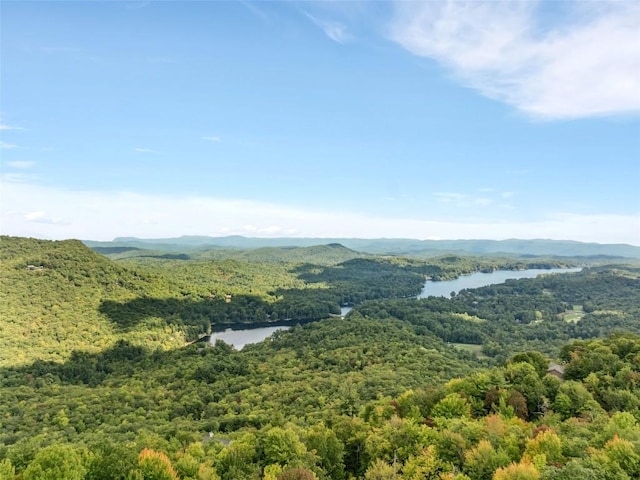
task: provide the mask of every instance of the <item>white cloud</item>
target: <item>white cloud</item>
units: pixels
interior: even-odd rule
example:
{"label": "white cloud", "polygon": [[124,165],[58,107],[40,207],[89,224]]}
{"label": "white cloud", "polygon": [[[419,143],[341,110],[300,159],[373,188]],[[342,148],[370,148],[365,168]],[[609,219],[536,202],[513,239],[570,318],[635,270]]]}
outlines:
{"label": "white cloud", "polygon": [[279,226],[275,225],[271,225],[261,229],[260,233],[267,235],[278,235],[282,234],[283,230],[283,228]]}
{"label": "white cloud", "polygon": [[152,149],[148,148],[140,147],[136,147],[135,150],[136,152],[141,153],[158,153],[158,152]]}
{"label": "white cloud", "polygon": [[48,217],[45,211],[33,211],[35,212],[30,212],[24,215],[24,219],[28,222],[42,223],[44,224],[65,226],[66,225],[70,225],[70,223],[63,220],[63,219],[56,217]]}
{"label": "white cloud", "polygon": [[292,206],[244,200],[203,197],[150,195],[126,192],[75,191],[26,183],[13,183],[3,180],[0,186],[2,208],[0,222],[3,234],[37,236],[56,239],[69,238],[108,240],[118,236],[134,236],[152,238],[207,234],[269,236],[391,238],[475,238],[479,239],[536,238],[567,239],[605,243],[627,243],[640,245],[640,213],[625,215],[579,215],[568,213],[552,214],[538,221],[503,222],[497,221],[433,221],[428,218],[393,218],[335,211],[305,210]]}
{"label": "white cloud", "polygon": [[0,141],[0,149],[16,149],[21,148],[21,147],[15,144]]}
{"label": "white cloud", "polygon": [[42,211],[34,211],[36,212],[31,212],[24,215],[24,218],[29,221],[34,221],[44,216],[46,212]]}
{"label": "white cloud", "polygon": [[32,161],[9,161],[5,163],[8,167],[20,169],[27,169],[33,167],[36,163]]}
{"label": "white cloud", "polygon": [[391,38],[416,55],[432,58],[448,66],[462,82],[480,91],[483,95],[505,102],[530,115],[551,119],[562,119],[622,114],[638,114],[640,110],[640,2],[563,2],[562,6],[570,10],[563,23],[543,24],[544,2],[526,1],[440,1],[436,2],[395,2],[395,16],[390,29]]}
{"label": "white cloud", "polygon": [[201,137],[203,141],[204,140],[209,141],[215,143],[216,143],[221,141],[220,137],[213,135],[211,136],[205,136]]}
{"label": "white cloud", "polygon": [[[476,207],[485,207],[493,204],[495,202],[490,198],[460,193],[444,192],[437,192],[433,194],[437,202],[463,208]],[[484,193],[490,193],[486,189]]]}
{"label": "white cloud", "polygon": [[17,126],[0,123],[0,130],[23,130],[23,128]]}
{"label": "white cloud", "polygon": [[304,14],[317,26],[322,29],[326,36],[337,43],[343,44],[351,40],[351,35],[349,34],[347,26],[340,22],[334,21],[327,21],[321,20],[307,12]]}

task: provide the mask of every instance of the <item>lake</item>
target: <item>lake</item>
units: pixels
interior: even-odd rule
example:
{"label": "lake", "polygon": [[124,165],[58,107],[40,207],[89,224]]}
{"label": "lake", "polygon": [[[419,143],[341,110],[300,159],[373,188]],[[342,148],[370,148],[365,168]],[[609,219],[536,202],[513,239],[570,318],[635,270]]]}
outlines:
{"label": "lake", "polygon": [[235,330],[231,329],[220,332],[215,332],[210,335],[209,343],[213,345],[217,340],[221,340],[228,344],[233,345],[236,349],[240,350],[247,344],[260,342],[271,335],[278,330],[286,330],[290,328],[289,326],[274,326],[270,327],[263,327],[240,329]]}
{"label": "lake", "polygon": [[581,268],[557,268],[553,269],[538,269],[516,270],[499,270],[488,273],[478,272],[471,274],[461,276],[454,280],[438,281],[426,281],[423,290],[417,298],[425,298],[431,296],[438,296],[449,297],[452,291],[457,293],[464,289],[477,288],[489,285],[504,283],[506,280],[513,279],[534,278],[542,274],[566,273],[579,272]]}
{"label": "lake", "polygon": [[[425,298],[429,296],[438,296],[449,297],[452,291],[458,292],[467,288],[478,288],[484,286],[502,283],[509,279],[534,278],[541,274],[578,272],[582,268],[573,268],[569,269],[535,269],[507,271],[500,270],[488,273],[477,272],[469,275],[464,275],[454,280],[438,281],[426,281],[424,288],[417,298]],[[235,326],[219,332],[212,333],[208,342],[214,345],[217,340],[221,340],[239,350],[247,344],[260,342],[271,335],[277,330],[287,330],[291,327],[287,325],[266,326],[262,324],[252,328]],[[346,316],[353,307],[341,307],[341,317]],[[308,322],[294,322],[292,324]]]}

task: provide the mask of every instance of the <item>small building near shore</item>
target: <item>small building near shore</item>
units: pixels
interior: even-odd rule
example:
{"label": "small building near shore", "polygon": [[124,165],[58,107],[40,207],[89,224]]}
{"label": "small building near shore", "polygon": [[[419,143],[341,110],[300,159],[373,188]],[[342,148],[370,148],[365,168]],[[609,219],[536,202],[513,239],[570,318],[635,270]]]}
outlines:
{"label": "small building near shore", "polygon": [[561,380],[564,380],[564,373],[565,367],[562,365],[551,362],[548,367],[547,372],[547,374],[554,376]]}

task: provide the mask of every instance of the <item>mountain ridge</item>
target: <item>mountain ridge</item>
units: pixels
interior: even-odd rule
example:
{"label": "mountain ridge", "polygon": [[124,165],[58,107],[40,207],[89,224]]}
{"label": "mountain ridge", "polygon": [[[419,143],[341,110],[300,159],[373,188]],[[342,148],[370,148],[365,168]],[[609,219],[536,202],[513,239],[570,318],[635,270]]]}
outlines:
{"label": "mountain ridge", "polygon": [[116,237],[112,242],[82,241],[90,247],[124,246],[171,251],[182,251],[186,249],[223,248],[251,249],[269,247],[307,247],[331,244],[340,244],[347,248],[364,253],[399,255],[413,255],[428,256],[446,253],[464,253],[478,255],[521,255],[587,257],[600,256],[626,258],[640,258],[640,246],[625,244],[604,244],[571,240],[529,239],[481,240],[425,240],[401,238],[331,238],[309,237],[279,237],[265,238],[234,235],[221,237],[201,236],[185,236],[169,238],[148,239],[133,237]]}

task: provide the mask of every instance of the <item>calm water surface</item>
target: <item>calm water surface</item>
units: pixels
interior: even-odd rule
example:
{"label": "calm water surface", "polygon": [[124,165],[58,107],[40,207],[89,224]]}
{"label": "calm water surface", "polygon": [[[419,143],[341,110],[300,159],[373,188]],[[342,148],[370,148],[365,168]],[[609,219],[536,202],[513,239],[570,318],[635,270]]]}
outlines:
{"label": "calm water surface", "polygon": [[504,270],[499,270],[488,273],[477,272],[469,275],[464,275],[454,280],[440,281],[427,281],[421,293],[417,298],[425,298],[429,296],[440,296],[449,297],[452,292],[458,292],[464,289],[474,288],[503,283],[507,280],[511,279],[534,278],[542,274],[566,273],[577,272],[582,268],[575,268],[561,269],[557,268],[555,269],[532,269],[516,271]]}
{"label": "calm water surface", "polygon": [[221,340],[228,344],[233,345],[236,349],[240,350],[247,344],[260,342],[271,335],[277,330],[288,330],[290,326],[274,326],[272,327],[260,327],[252,329],[244,329],[236,330],[228,329],[222,332],[215,332],[210,336],[209,343],[213,345],[217,340]]}

